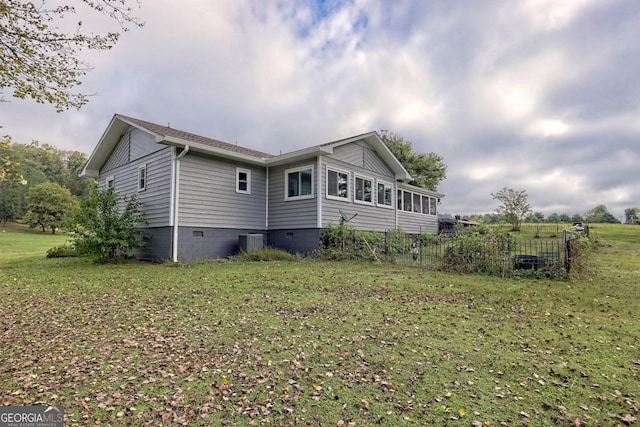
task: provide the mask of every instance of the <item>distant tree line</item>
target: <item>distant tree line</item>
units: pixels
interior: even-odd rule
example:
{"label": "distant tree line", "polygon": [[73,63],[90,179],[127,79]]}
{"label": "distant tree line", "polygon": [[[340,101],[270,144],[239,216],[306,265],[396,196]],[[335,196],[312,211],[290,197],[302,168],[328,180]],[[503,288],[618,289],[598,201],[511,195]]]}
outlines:
{"label": "distant tree line", "polygon": [[21,220],[33,227],[37,227],[55,232],[56,228],[60,228],[81,197],[88,196],[95,182],[90,178],[79,176],[88,159],[82,152],[61,150],[49,145],[36,142],[27,145],[15,143],[7,136],[3,138],[0,148],[0,159],[11,159],[11,171],[0,180],[0,223],[5,224],[9,221]]}
{"label": "distant tree line", "polygon": [[[540,212],[535,212],[530,214],[524,218],[524,223],[565,223],[570,224],[578,222],[590,224],[601,223],[621,223],[621,221],[608,211],[606,205],[598,205],[583,215],[579,214],[553,213],[547,216]],[[475,214],[462,216],[460,215],[455,215],[456,218],[465,218],[485,224],[497,224],[506,221],[503,215],[496,213],[488,213],[484,214]],[[640,208],[629,208],[625,210],[625,224],[640,224]]]}

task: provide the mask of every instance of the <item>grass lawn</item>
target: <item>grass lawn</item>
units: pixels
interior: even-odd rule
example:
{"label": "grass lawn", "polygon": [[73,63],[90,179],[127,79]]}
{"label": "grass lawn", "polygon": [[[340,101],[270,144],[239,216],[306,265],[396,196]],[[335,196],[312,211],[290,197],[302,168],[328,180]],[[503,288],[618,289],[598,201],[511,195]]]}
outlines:
{"label": "grass lawn", "polygon": [[[355,426],[367,425],[528,426],[560,425],[564,426],[635,425],[640,417],[640,226],[596,225],[589,230],[596,242],[580,273],[565,281],[521,280],[472,275],[453,275],[391,265],[320,261],[270,262],[211,261],[182,265],[96,265],[84,259],[45,259],[53,236],[12,227],[0,235],[0,405],[58,404],[64,406],[66,426],[106,425]],[[27,240],[25,252],[14,252],[21,239]]]}

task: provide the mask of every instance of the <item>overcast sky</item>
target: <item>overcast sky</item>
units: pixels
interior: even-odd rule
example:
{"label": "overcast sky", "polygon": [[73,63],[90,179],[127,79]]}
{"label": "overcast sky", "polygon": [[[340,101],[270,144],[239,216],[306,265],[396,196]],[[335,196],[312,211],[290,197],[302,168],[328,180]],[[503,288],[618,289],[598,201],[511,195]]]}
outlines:
{"label": "overcast sky", "polygon": [[[382,128],[396,133],[413,143],[414,151],[439,154],[447,166],[447,177],[437,189],[446,194],[439,212],[462,214],[494,212],[499,203],[490,196],[504,187],[526,191],[534,212],[582,214],[603,203],[619,219],[627,208],[640,206],[640,2],[632,0],[406,1],[365,0],[341,1],[185,0],[143,0],[137,14],[147,25],[125,33],[112,51],[82,54],[94,68],[84,79],[82,92],[95,94],[84,108],[56,114],[53,106],[14,99],[6,89],[3,97],[11,103],[0,103],[1,134],[10,134],[15,142],[28,143],[33,140],[90,154],[115,112],[271,153],[278,154]],[[88,28],[92,19],[78,5],[79,16]]]}

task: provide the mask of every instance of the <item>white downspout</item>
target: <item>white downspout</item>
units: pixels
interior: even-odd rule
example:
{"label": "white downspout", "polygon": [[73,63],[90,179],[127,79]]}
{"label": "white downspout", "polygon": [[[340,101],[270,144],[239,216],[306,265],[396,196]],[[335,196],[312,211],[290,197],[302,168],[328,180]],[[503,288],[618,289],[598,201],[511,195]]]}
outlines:
{"label": "white downspout", "polygon": [[178,230],[179,221],[178,223],[179,215],[179,194],[180,160],[186,155],[190,148],[189,145],[185,145],[182,151],[175,157],[174,168],[174,187],[173,185],[174,193],[172,198],[173,208],[172,216],[173,230],[172,261],[174,262],[178,262]]}
{"label": "white downspout", "polygon": [[269,176],[270,168],[266,166],[266,186],[265,207],[265,230],[269,231]]}
{"label": "white downspout", "polygon": [[322,228],[322,196],[323,192],[322,179],[321,180],[322,174],[322,169],[321,171],[322,163],[322,157],[318,155],[317,160],[317,187],[316,185],[317,191],[317,228],[320,229]]}

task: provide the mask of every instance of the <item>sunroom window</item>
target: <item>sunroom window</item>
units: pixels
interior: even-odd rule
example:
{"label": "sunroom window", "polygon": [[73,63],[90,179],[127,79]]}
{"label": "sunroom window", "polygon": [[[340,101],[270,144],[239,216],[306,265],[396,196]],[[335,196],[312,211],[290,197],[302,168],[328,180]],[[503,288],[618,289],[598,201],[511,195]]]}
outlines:
{"label": "sunroom window", "polygon": [[348,200],[348,182],[349,174],[346,172],[328,169],[327,172],[327,197],[333,197]]}
{"label": "sunroom window", "polygon": [[365,203],[373,203],[373,183],[371,179],[355,176],[355,201]]}
{"label": "sunroom window", "polygon": [[377,204],[381,206],[385,206],[390,207],[392,206],[392,185],[388,183],[378,182],[377,187]]}
{"label": "sunroom window", "polygon": [[286,199],[308,198],[313,196],[313,167],[303,167],[301,168],[285,170],[286,183],[285,181],[286,189]]}

